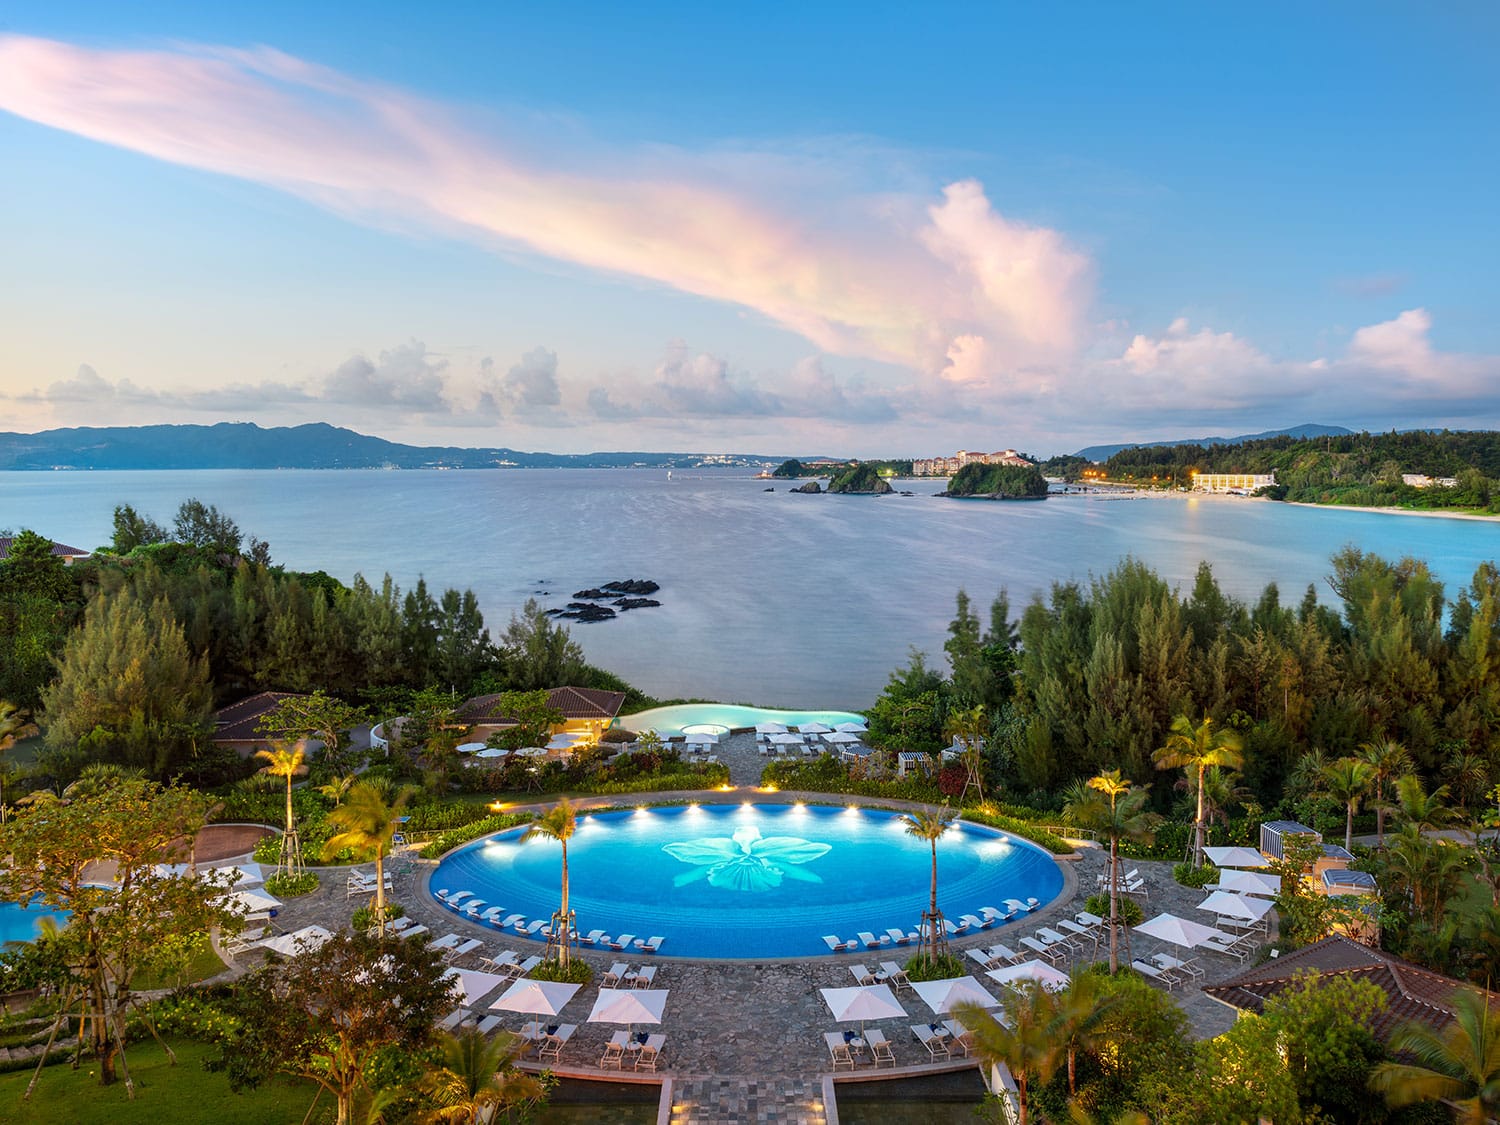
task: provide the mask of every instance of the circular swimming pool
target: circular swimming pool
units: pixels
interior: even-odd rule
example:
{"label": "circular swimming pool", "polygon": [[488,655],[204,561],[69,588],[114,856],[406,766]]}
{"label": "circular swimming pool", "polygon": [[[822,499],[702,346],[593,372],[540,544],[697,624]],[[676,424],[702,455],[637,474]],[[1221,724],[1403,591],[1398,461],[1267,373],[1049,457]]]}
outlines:
{"label": "circular swimming pool", "polygon": [[[931,856],[928,843],[907,834],[897,813],[853,807],[747,804],[608,811],[582,815],[569,845],[570,897],[580,933],[602,930],[610,936],[663,937],[662,955],[711,958],[795,957],[829,953],[824,934],[850,940],[863,930],[879,936],[891,927],[914,931],[928,900]],[[1062,873],[1050,855],[1034,845],[993,829],[960,821],[937,843],[939,904],[950,921],[992,906],[1003,910],[1005,899],[1050,901],[1063,889]],[[501,912],[492,916],[494,926],[515,915],[545,921],[559,905],[561,854],[558,842],[540,837],[523,843],[521,827],[470,844],[444,857],[430,880],[431,891],[466,892]]]}

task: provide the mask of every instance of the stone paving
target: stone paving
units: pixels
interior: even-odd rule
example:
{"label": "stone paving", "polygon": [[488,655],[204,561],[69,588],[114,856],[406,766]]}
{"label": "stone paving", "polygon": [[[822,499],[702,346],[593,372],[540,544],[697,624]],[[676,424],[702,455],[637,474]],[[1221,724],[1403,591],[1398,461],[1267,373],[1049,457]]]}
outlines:
{"label": "stone paving", "polygon": [[[804,759],[802,754],[761,754],[753,732],[741,732],[720,737],[718,744],[709,750],[730,769],[730,782],[737,786],[758,786],[766,763],[776,757]],[[684,757],[691,758],[686,752],[686,747],[679,743],[673,745],[684,751]]]}
{"label": "stone paving", "polygon": [[[671,990],[662,1029],[666,1036],[660,1071],[673,1077],[674,1122],[723,1121],[824,1121],[819,1078],[828,1068],[822,1032],[837,1029],[817,989],[851,984],[850,963],[906,959],[909,949],[888,949],[799,960],[702,961],[591,951],[581,954],[601,974],[616,960],[658,965],[655,987]],[[544,946],[462,920],[436,903],[427,892],[426,880],[435,865],[406,854],[393,858],[394,899],[436,936],[451,932],[484,939],[486,955],[510,948],[524,955],[543,952]],[[1013,923],[954,940],[954,952],[1014,939],[1078,910],[1107,866],[1107,856],[1097,848],[1084,848],[1077,859],[1063,863],[1065,889],[1055,902]],[[346,898],[343,869],[327,869],[323,886],[314,894],[287,902],[275,922],[283,932],[314,923],[333,929],[346,926],[352,910],[367,900]],[[596,1065],[613,1027],[584,1023],[597,988],[581,990],[558,1018],[580,1025],[556,1069],[580,1077],[605,1077]],[[1148,883],[1147,918],[1165,910],[1203,922],[1211,918],[1195,909],[1206,893],[1176,885],[1168,862],[1122,861],[1122,869],[1138,868]],[[876,1022],[893,1043],[900,1070],[925,1074],[936,1070],[907,1027],[927,1010],[913,993],[902,990],[899,996],[911,1018]],[[1213,1037],[1232,1025],[1235,1013],[1188,985],[1171,994],[1188,1015],[1196,1038]],[[1240,971],[1239,963],[1221,955],[1199,955],[1209,984]],[[1174,948],[1130,934],[1130,952],[1137,956]],[[758,771],[761,760],[750,736],[750,751]],[[507,1017],[507,1026],[519,1026],[526,1017]],[[476,968],[477,954],[460,962]]]}

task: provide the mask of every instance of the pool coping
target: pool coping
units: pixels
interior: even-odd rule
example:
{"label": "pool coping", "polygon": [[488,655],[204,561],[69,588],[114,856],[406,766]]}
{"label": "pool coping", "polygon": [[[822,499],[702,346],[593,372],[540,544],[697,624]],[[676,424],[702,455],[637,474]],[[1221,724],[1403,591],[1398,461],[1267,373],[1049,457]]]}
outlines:
{"label": "pool coping", "polygon": [[[779,804],[798,801],[808,804],[867,807],[899,812],[939,809],[943,807],[921,802],[788,790],[725,791],[716,789],[583,797],[571,800],[578,811],[641,807],[659,803],[677,804],[684,800],[707,804]],[[879,954],[915,949],[913,944],[893,945],[878,948],[777,957],[701,957],[588,948],[578,952],[606,955],[629,952],[644,955],[654,961],[707,965],[849,964]],[[476,842],[470,839],[432,859],[419,859],[414,890],[447,918],[471,928],[475,932],[533,944],[545,950],[546,942],[485,926],[445,907],[430,890],[430,880],[438,865],[450,855]],[[1027,843],[1055,861],[1064,884],[1051,901],[1010,921],[1031,922],[1060,915],[1063,906],[1073,901],[1079,891],[1075,865],[1082,857],[1079,852],[1060,857],[1028,839]],[[948,946],[962,950],[989,943],[992,937],[1006,929],[1007,922],[947,939]],[[506,813],[541,812],[557,803],[551,801],[508,807]],[[973,826],[999,832],[1006,830],[968,821]]]}

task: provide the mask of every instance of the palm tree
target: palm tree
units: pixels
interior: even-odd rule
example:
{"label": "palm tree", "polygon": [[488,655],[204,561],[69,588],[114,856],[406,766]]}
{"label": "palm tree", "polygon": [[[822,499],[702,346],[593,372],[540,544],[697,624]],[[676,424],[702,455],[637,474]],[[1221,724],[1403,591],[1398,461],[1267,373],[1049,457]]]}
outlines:
{"label": "palm tree", "polygon": [[1396,809],[1404,826],[1413,827],[1420,833],[1444,827],[1452,821],[1452,813],[1448,806],[1449,789],[1446,785],[1440,786],[1430,794],[1426,793],[1420,779],[1414,775],[1406,775],[1396,781]]}
{"label": "palm tree", "polygon": [[410,789],[404,789],[392,799],[387,798],[388,789],[365,781],[361,781],[352,786],[343,804],[328,813],[327,820],[342,830],[327,841],[324,847],[324,857],[330,857],[345,849],[374,854],[376,894],[374,916],[380,931],[384,934],[386,917],[383,860],[392,843],[395,823],[411,794]]}
{"label": "palm tree", "polygon": [[1393,1054],[1409,1056],[1413,1062],[1383,1062],[1376,1067],[1370,1080],[1373,1089],[1383,1094],[1393,1108],[1436,1099],[1450,1104],[1460,1125],[1484,1125],[1500,1113],[1500,1013],[1490,1007],[1484,995],[1472,989],[1462,989],[1453,998],[1454,1022],[1440,1033],[1425,1024],[1411,1023],[1397,1028],[1388,1042]]}
{"label": "palm tree", "polygon": [[1488,764],[1483,757],[1470,751],[1461,751],[1453,754],[1445,765],[1444,770],[1453,797],[1466,818],[1471,805],[1482,798],[1490,787]]}
{"label": "palm tree", "polygon": [[1056,1010],[1054,1024],[1058,1043],[1065,1054],[1070,1098],[1076,1095],[1076,1060],[1078,1053],[1090,1050],[1097,1040],[1104,1018],[1120,1002],[1119,997],[1108,990],[1104,978],[1093,972],[1082,972],[1072,977],[1068,987],[1055,995]]}
{"label": "palm tree", "polygon": [[1057,1001],[1037,981],[1018,981],[1008,989],[1002,1008],[1009,1025],[1003,1024],[985,1009],[975,1004],[959,1004],[954,1009],[955,1017],[967,1028],[972,1029],[975,1055],[986,1067],[1005,1065],[1015,1079],[1019,1096],[1019,1125],[1026,1125],[1028,1118],[1028,1091],[1032,1082],[1046,1083],[1057,1069],[1060,1051],[1057,1033]]}
{"label": "palm tree", "polygon": [[566,798],[562,798],[551,809],[536,818],[521,838],[523,842],[536,837],[544,837],[559,840],[562,849],[561,884],[561,905],[554,937],[559,943],[559,965],[568,966],[570,953],[569,932],[572,917],[569,906],[569,873],[567,849],[569,840],[576,830],[576,807]]}
{"label": "palm tree", "polygon": [[1374,766],[1360,758],[1346,757],[1338,760],[1324,767],[1320,780],[1320,787],[1325,794],[1344,805],[1346,810],[1346,837],[1344,846],[1346,851],[1352,849],[1352,829],[1353,819],[1361,801],[1369,792],[1374,782]]}
{"label": "palm tree", "polygon": [[1120,890],[1119,867],[1119,844],[1122,839],[1133,842],[1149,842],[1160,817],[1144,809],[1149,796],[1145,788],[1135,787],[1115,769],[1101,774],[1071,789],[1063,810],[1065,818],[1080,827],[1092,829],[1108,837],[1110,844],[1109,874],[1110,897],[1110,969],[1112,974],[1118,971],[1119,899]]}
{"label": "palm tree", "polygon": [[928,841],[931,851],[931,873],[929,907],[923,915],[919,933],[917,956],[921,956],[925,948],[930,959],[935,961],[947,943],[937,903],[937,865],[936,844],[951,825],[955,815],[945,803],[940,809],[923,809],[899,817],[907,834]]}
{"label": "palm tree", "polygon": [[1388,810],[1385,788],[1387,782],[1412,773],[1414,769],[1414,764],[1409,754],[1402,744],[1389,738],[1376,742],[1364,743],[1359,746],[1359,756],[1373,767],[1374,774],[1377,826],[1377,847],[1383,848],[1385,819]]}
{"label": "palm tree", "polygon": [[441,1064],[425,1076],[421,1084],[423,1092],[435,1105],[421,1114],[421,1121],[449,1125],[473,1125],[493,1121],[496,1110],[541,1097],[546,1089],[538,1078],[515,1068],[515,1062],[527,1049],[526,1041],[502,1030],[492,1040],[474,1028],[455,1035],[445,1035],[440,1043]]}
{"label": "palm tree", "polygon": [[302,866],[300,844],[296,832],[292,798],[293,778],[306,772],[304,750],[301,746],[282,742],[272,742],[272,748],[256,751],[254,757],[264,759],[269,763],[262,770],[268,776],[285,778],[285,828],[278,859],[277,872],[295,874]]}
{"label": "palm tree", "polygon": [[1196,726],[1184,715],[1180,715],[1171,723],[1171,732],[1164,745],[1155,752],[1153,760],[1158,769],[1182,767],[1196,775],[1196,789],[1198,794],[1193,867],[1202,865],[1205,834],[1203,776],[1208,768],[1216,766],[1238,769],[1242,766],[1243,743],[1238,733],[1227,729],[1213,730],[1213,719],[1207,716]]}
{"label": "palm tree", "polygon": [[336,807],[340,805],[350,789],[359,779],[358,773],[351,773],[341,776],[335,776],[327,783],[318,788],[319,793],[323,796],[334,801]]}
{"label": "palm tree", "polygon": [[70,799],[98,796],[124,781],[145,778],[144,770],[110,762],[93,762],[83,768],[75,780],[63,789],[63,798]]}
{"label": "palm tree", "polygon": [[982,782],[984,761],[983,753],[989,730],[989,723],[984,706],[975,707],[954,713],[949,719],[944,729],[945,738],[956,739],[963,747],[961,761],[966,771],[966,776],[964,792],[960,797],[960,804],[970,785],[976,789],[980,804],[984,801]]}

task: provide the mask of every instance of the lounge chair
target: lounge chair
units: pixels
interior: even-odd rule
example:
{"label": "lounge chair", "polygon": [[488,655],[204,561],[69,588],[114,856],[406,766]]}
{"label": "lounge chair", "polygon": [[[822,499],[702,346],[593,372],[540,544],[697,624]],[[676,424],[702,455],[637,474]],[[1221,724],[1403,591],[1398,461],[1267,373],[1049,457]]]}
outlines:
{"label": "lounge chair", "polygon": [[1017,913],[1013,910],[1002,911],[992,906],[981,907],[980,914],[984,917],[991,920],[996,923],[1002,923],[1011,919]]}
{"label": "lounge chair", "polygon": [[539,1057],[543,1059],[551,1058],[555,1061],[559,1060],[561,1051],[577,1029],[576,1025],[564,1024],[558,1027],[557,1031],[544,1039],[539,1050]]}
{"label": "lounge chair", "polygon": [[504,973],[517,962],[517,954],[511,950],[505,950],[492,957],[480,957],[478,963],[482,970],[498,973]]}
{"label": "lounge chair", "polygon": [[595,929],[584,935],[580,935],[578,939],[581,945],[596,945],[603,941],[608,941],[607,935],[603,929]]}
{"label": "lounge chair", "polygon": [[1178,978],[1173,975],[1144,960],[1137,958],[1132,963],[1132,968],[1150,980],[1164,985],[1169,992],[1174,988]]}
{"label": "lounge chair", "polygon": [[967,1058],[973,1049],[973,1033],[957,1020],[953,1019],[944,1020],[944,1025],[951,1035],[947,1043],[950,1055],[958,1050]]}
{"label": "lounge chair", "polygon": [[423,935],[429,933],[429,928],[425,925],[417,925],[398,931],[398,936],[404,939]]}
{"label": "lounge chair", "polygon": [[640,1049],[635,1064],[635,1070],[649,1070],[654,1072],[657,1068],[660,1054],[665,1042],[665,1036],[661,1034],[653,1034],[648,1036],[646,1043]]}
{"label": "lounge chair", "polygon": [[633,988],[642,989],[650,988],[653,983],[658,966],[651,965],[642,967],[634,976],[631,982]]}
{"label": "lounge chair", "polygon": [[445,905],[452,909],[457,910],[464,901],[473,897],[473,892],[467,891],[459,891],[452,894],[443,900]]}
{"label": "lounge chair", "polygon": [[880,967],[885,977],[886,983],[896,987],[911,987],[911,983],[903,968],[896,961],[884,961],[880,963]]}
{"label": "lounge chair", "polygon": [[459,913],[470,918],[478,918],[483,910],[488,906],[485,900],[475,898],[469,900],[459,908]]}
{"label": "lounge chair", "polygon": [[871,1048],[873,1064],[878,1068],[882,1063],[890,1063],[893,1068],[896,1064],[892,1046],[879,1029],[872,1028],[865,1031],[865,1039]]}
{"label": "lounge chair", "polygon": [[858,941],[867,949],[878,949],[885,945],[891,943],[889,937],[879,937],[868,931],[862,931],[857,934]]}
{"label": "lounge chair", "polygon": [[949,1052],[945,1040],[945,1036],[932,1026],[926,1024],[910,1025],[911,1030],[916,1038],[927,1048],[932,1059],[945,1059],[949,1057]]}
{"label": "lounge chair", "polygon": [[861,963],[850,966],[850,971],[858,984],[862,986],[877,984],[877,975],[865,965]]}
{"label": "lounge chair", "polygon": [[1002,964],[1016,964],[1025,958],[1002,943],[998,943],[988,949],[987,952],[993,960]]}
{"label": "lounge chair", "polygon": [[1055,965],[1064,957],[1061,947],[1046,945],[1032,937],[1024,936],[1018,939],[1018,943],[1038,956]]}
{"label": "lounge chair", "polygon": [[483,948],[483,942],[479,939],[469,939],[448,951],[445,955],[446,960],[451,963],[475,951]]}
{"label": "lounge chair", "polygon": [[1070,919],[1062,919],[1057,924],[1058,928],[1072,937],[1081,950],[1082,942],[1087,941],[1097,947],[1099,933],[1096,928],[1083,926]]}
{"label": "lounge chair", "polygon": [[973,948],[966,951],[967,957],[986,970],[997,967],[996,959],[987,950]]}
{"label": "lounge chair", "polygon": [[456,1008],[438,1022],[437,1027],[441,1030],[452,1031],[469,1018],[470,1013],[462,1008]]}
{"label": "lounge chair", "polygon": [[851,1053],[850,1044],[846,1041],[843,1031],[824,1032],[825,1041],[831,1057],[833,1068],[836,1071],[842,1067],[846,1067],[851,1070],[855,1069],[855,1063]]}
{"label": "lounge chair", "polygon": [[515,975],[519,978],[527,975],[534,969],[543,963],[544,957],[533,955],[517,963],[515,971]]}
{"label": "lounge chair", "polygon": [[835,935],[823,935],[822,939],[831,951],[838,952],[850,950],[856,948],[858,944],[855,940],[845,941]]}
{"label": "lounge chair", "polygon": [[603,976],[600,981],[600,988],[613,988],[618,986],[621,981],[629,972],[629,965],[625,962],[617,962],[612,964],[610,968]]}
{"label": "lounge chair", "polygon": [[537,919],[516,928],[519,935],[529,937],[535,938],[539,937],[548,925],[548,921],[541,919]]}
{"label": "lounge chair", "polygon": [[665,938],[661,936],[654,936],[645,940],[637,939],[632,943],[636,949],[641,952],[653,954],[657,952]]}
{"label": "lounge chair", "polygon": [[994,924],[994,920],[987,918],[982,919],[972,914],[965,914],[959,918],[959,923],[967,929],[974,930],[988,928]]}
{"label": "lounge chair", "polygon": [[944,926],[946,931],[949,936],[959,936],[968,932],[970,928],[968,922],[961,920],[957,924],[952,920],[944,917]]}
{"label": "lounge chair", "polygon": [[908,945],[918,940],[920,935],[914,931],[905,931],[896,927],[889,927],[885,932],[892,944],[899,945]]}
{"label": "lounge chair", "polygon": [[478,916],[478,920],[490,925],[496,924],[505,910],[501,907],[490,907],[482,911]]}
{"label": "lounge chair", "polygon": [[460,944],[463,939],[460,935],[454,932],[450,932],[438,938],[434,939],[429,943],[432,949],[445,950],[453,948]]}
{"label": "lounge chair", "polygon": [[624,1049],[626,1038],[626,1032],[617,1031],[605,1046],[604,1052],[600,1059],[599,1064],[600,1069],[622,1070]]}
{"label": "lounge chair", "polygon": [[635,939],[635,935],[631,934],[622,934],[614,940],[607,942],[610,949],[617,952],[625,951],[631,947]]}

